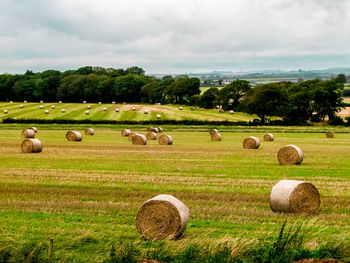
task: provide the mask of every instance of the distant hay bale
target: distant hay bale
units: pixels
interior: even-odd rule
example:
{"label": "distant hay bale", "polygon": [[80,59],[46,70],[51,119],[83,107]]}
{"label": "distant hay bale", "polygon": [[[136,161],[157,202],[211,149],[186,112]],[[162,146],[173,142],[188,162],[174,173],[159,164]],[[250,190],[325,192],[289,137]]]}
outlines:
{"label": "distant hay bale", "polygon": [[115,112],[119,112],[119,109],[117,108],[116,107]]}
{"label": "distant hay bale", "polygon": [[135,136],[136,136],[137,133],[133,132],[131,132],[128,136],[128,140],[131,141],[133,140],[131,139]]}
{"label": "distant hay bale", "polygon": [[86,104],[86,101],[83,101],[83,104]]}
{"label": "distant hay bale", "polygon": [[270,133],[268,133],[264,135],[264,138],[263,136],[264,141],[274,141],[274,135]]}
{"label": "distant hay bale", "polygon": [[326,136],[328,138],[334,138],[334,132],[332,131],[327,131]]}
{"label": "distant hay bale", "polygon": [[35,136],[35,131],[31,129],[24,129],[22,132],[21,137],[24,138],[34,138]]}
{"label": "distant hay bale", "polygon": [[4,114],[8,114],[8,110],[4,110],[3,112]]}
{"label": "distant hay bale", "polygon": [[53,105],[52,104],[51,109],[55,109],[55,106]]}
{"label": "distant hay bale", "polygon": [[67,111],[65,109],[61,109],[61,113],[65,113]]}
{"label": "distant hay bale", "polygon": [[136,111],[136,107],[133,106],[132,109],[132,111]]}
{"label": "distant hay bale", "polygon": [[272,188],[269,201],[271,210],[275,212],[296,213],[301,213],[314,214],[318,212],[320,205],[320,196],[319,192],[316,187],[312,184],[308,182],[293,180],[281,180]]}
{"label": "distant hay bale", "polygon": [[139,233],[148,240],[153,240],[175,239],[181,237],[186,228],[190,213],[188,207],[172,195],[161,194],[145,202],[140,208],[136,217],[136,226]]}
{"label": "distant hay bale", "polygon": [[87,109],[91,109],[91,105],[89,105],[88,104]]}
{"label": "distant hay bale", "polygon": [[221,107],[218,105],[216,105],[216,108],[219,109]]}
{"label": "distant hay bale", "polygon": [[49,110],[45,110],[44,112],[45,114],[49,114]]}
{"label": "distant hay bale", "polygon": [[159,136],[158,139],[158,143],[161,145],[171,145],[173,144],[173,140],[171,136],[169,135],[163,134]]}
{"label": "distant hay bale", "polygon": [[112,100],[112,104],[115,104],[117,102],[113,101]]}
{"label": "distant hay bale", "polygon": [[258,138],[253,136],[251,136],[247,138],[243,141],[243,148],[246,149],[258,149],[260,145],[260,142]]}
{"label": "distant hay bale", "polygon": [[191,107],[191,111],[194,111],[195,109],[195,107]]}
{"label": "distant hay bale", "polygon": [[21,149],[23,153],[38,153],[42,151],[42,144],[40,140],[36,139],[26,139],[22,142],[21,147]]}
{"label": "distant hay bale", "polygon": [[218,133],[218,130],[217,129],[213,129],[211,130],[210,130],[209,134],[210,132],[210,136],[211,135]]}
{"label": "distant hay bale", "polygon": [[147,110],[146,108],[144,111],[144,114],[148,114],[149,112],[148,108]]}
{"label": "distant hay bale", "polygon": [[10,103],[13,103],[13,101],[10,101]]}
{"label": "distant hay bale", "polygon": [[162,133],[163,132],[163,128],[161,127],[159,127],[157,128],[159,133]]}
{"label": "distant hay bale", "polygon": [[23,108],[24,108],[24,105],[22,104],[18,107]]}
{"label": "distant hay bale", "polygon": [[180,105],[179,110],[183,110],[183,107],[181,106]]}
{"label": "distant hay bale", "polygon": [[104,106],[103,111],[107,111],[107,108],[105,107]]}
{"label": "distant hay bale", "polygon": [[98,104],[102,104],[102,102],[98,102]]}
{"label": "distant hay bale", "polygon": [[127,129],[125,129],[121,131],[121,135],[124,137],[130,136],[129,135],[131,132],[131,130]]}
{"label": "distant hay bale", "polygon": [[232,115],[235,113],[233,112],[235,111],[231,110],[228,112]]}
{"label": "distant hay bale", "polygon": [[27,100],[24,100],[24,103],[27,103]]}
{"label": "distant hay bale", "polygon": [[294,145],[288,145],[286,146],[281,148],[278,152],[277,156],[278,160],[281,165],[292,165],[299,164],[302,162],[303,158],[303,153],[299,147]]}
{"label": "distant hay bale", "polygon": [[90,113],[89,109],[88,111],[87,109],[85,112],[85,115],[89,115]]}
{"label": "distant hay bale", "polygon": [[211,141],[221,141],[221,139],[222,139],[220,134],[218,133],[214,133],[216,134],[212,134],[211,137]]}
{"label": "distant hay bale", "polygon": [[57,102],[60,104],[63,102],[61,101]]}
{"label": "distant hay bale", "polygon": [[39,108],[42,109],[45,107],[41,105]]}
{"label": "distant hay bale", "polygon": [[43,103],[43,100],[40,100],[40,103]]}
{"label": "distant hay bale", "polygon": [[148,132],[146,135],[147,140],[157,140],[157,133],[153,132]]}
{"label": "distant hay bale", "polygon": [[84,135],[94,135],[94,130],[91,128],[87,128],[84,133],[86,134]]}
{"label": "distant hay bale", "polygon": [[161,115],[159,114],[157,114],[156,117],[156,119],[161,119]]}
{"label": "distant hay bale", "polygon": [[135,145],[146,145],[147,143],[147,139],[145,135],[139,134],[136,133],[135,136],[132,137],[132,144]]}
{"label": "distant hay bale", "polygon": [[37,128],[35,127],[30,127],[32,128],[28,128],[34,131],[36,134],[37,132]]}
{"label": "distant hay bale", "polygon": [[147,130],[148,132],[152,132],[157,133],[159,132],[159,129],[155,127],[148,127]]}
{"label": "distant hay bale", "polygon": [[223,109],[219,109],[219,113],[224,113],[224,110]]}
{"label": "distant hay bale", "polygon": [[76,131],[69,131],[66,133],[66,137],[68,141],[80,141],[82,140],[82,136],[80,132]]}

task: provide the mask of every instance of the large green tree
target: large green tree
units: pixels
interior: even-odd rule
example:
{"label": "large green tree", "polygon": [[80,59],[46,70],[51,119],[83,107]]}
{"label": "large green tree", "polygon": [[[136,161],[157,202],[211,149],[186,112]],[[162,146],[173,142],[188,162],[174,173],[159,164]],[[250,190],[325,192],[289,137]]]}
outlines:
{"label": "large green tree", "polygon": [[191,98],[196,95],[200,95],[200,80],[197,78],[179,78],[173,82],[168,86],[167,93],[169,102],[177,104],[188,104],[191,102]]}
{"label": "large green tree", "polygon": [[235,80],[221,89],[219,93],[219,97],[220,103],[225,110],[232,109],[238,105],[239,104],[239,100],[251,89],[251,87],[248,81],[242,80]]}
{"label": "large green tree", "polygon": [[219,89],[215,87],[211,87],[203,93],[200,97],[198,101],[198,105],[203,108],[210,109],[214,108],[217,103],[217,99],[219,95]]}

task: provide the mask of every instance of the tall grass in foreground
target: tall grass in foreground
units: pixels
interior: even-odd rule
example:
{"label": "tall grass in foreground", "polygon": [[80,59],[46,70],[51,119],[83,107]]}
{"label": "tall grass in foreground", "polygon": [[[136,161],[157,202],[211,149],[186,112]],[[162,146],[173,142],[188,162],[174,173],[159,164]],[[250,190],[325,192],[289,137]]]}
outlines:
{"label": "tall grass in foreground", "polygon": [[[233,262],[276,262],[287,263],[306,258],[321,259],[329,258],[338,259],[350,257],[350,246],[340,242],[336,243],[327,243],[314,250],[304,248],[304,239],[307,233],[305,229],[300,225],[287,227],[285,221],[280,230],[278,235],[247,244],[243,242],[237,246],[233,247],[224,242],[221,244],[186,244],[182,250],[175,253],[166,248],[166,243],[175,241],[167,241],[155,242],[143,241],[114,244],[111,245],[110,252],[102,262],[105,263],[126,263],[143,262],[146,260],[155,260],[161,262],[171,262],[175,263],[186,262],[200,263]],[[39,242],[41,243],[25,243],[19,248],[9,246],[5,247],[0,247],[0,262],[60,262],[64,261],[58,253],[49,255],[49,249],[47,243]],[[78,258],[75,262],[79,262]]]}

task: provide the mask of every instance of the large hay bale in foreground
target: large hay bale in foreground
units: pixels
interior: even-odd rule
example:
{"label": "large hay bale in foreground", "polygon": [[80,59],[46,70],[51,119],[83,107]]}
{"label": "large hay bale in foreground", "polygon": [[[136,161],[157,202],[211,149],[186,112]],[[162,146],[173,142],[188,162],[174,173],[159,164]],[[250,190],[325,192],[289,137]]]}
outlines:
{"label": "large hay bale in foreground", "polygon": [[32,128],[28,128],[34,131],[36,134],[37,132],[37,128],[35,127],[30,127]]}
{"label": "large hay bale in foreground", "polygon": [[147,143],[147,139],[145,135],[139,134],[136,133],[135,136],[132,137],[132,144],[135,145],[146,145]]}
{"label": "large hay bale in foreground", "polygon": [[173,140],[171,136],[169,135],[164,134],[160,135],[158,139],[158,143],[161,145],[171,145],[173,144]]}
{"label": "large hay bale in foreground", "polygon": [[131,141],[133,140],[131,139],[135,136],[136,136],[137,133],[133,132],[131,132],[128,136],[128,140]]}
{"label": "large hay bale in foreground", "polygon": [[277,156],[278,160],[281,165],[292,165],[299,164],[302,162],[303,158],[303,153],[300,148],[294,145],[288,145],[286,146],[281,148],[278,153]]}
{"label": "large hay bale in foreground", "polygon": [[264,141],[274,141],[274,135],[270,133],[268,133],[264,135],[264,138],[263,136]]}
{"label": "large hay bale in foreground", "polygon": [[8,110],[4,110],[3,112],[4,114],[8,114]]}
{"label": "large hay bale in foreground", "polygon": [[147,140],[157,140],[157,133],[153,132],[148,132],[146,135]]}
{"label": "large hay bale in foreground", "polygon": [[272,188],[270,196],[270,208],[275,212],[298,213],[305,213],[312,214],[317,213],[320,206],[320,195],[316,187],[312,184],[308,182],[293,180],[281,180]]}
{"label": "large hay bale in foreground", "polygon": [[84,135],[94,135],[94,130],[91,128],[87,128],[84,133],[86,134]]}
{"label": "large hay bale in foreground", "polygon": [[260,141],[257,137],[251,136],[247,138],[243,141],[243,148],[246,149],[258,149],[260,145]]}
{"label": "large hay bale in foreground", "polygon": [[157,114],[156,117],[156,119],[161,119],[161,115],[159,114]]}
{"label": "large hay bale in foreground", "polygon": [[129,135],[131,132],[131,130],[127,129],[125,129],[121,131],[121,135],[124,137],[130,136]]}
{"label": "large hay bale in foreground", "polygon": [[21,137],[24,138],[34,138],[35,136],[35,131],[31,129],[24,129],[22,132]]}
{"label": "large hay bale in foreground", "polygon": [[326,136],[328,138],[334,138],[334,132],[332,131],[327,131]]}
{"label": "large hay bale in foreground", "polygon": [[25,139],[22,143],[21,145],[21,149],[23,153],[37,153],[42,151],[42,144],[40,140],[36,139]]}
{"label": "large hay bale in foreground", "polygon": [[80,132],[76,131],[69,131],[66,133],[66,137],[68,141],[80,141],[82,140],[82,136]]}
{"label": "large hay bale in foreground", "polygon": [[210,130],[209,134],[210,132],[210,136],[211,135],[218,133],[218,130],[217,129],[213,129],[211,130]]}
{"label": "large hay bale in foreground", "polygon": [[220,134],[218,133],[214,133],[216,134],[212,134],[211,137],[211,141],[221,141],[221,139],[222,139]]}
{"label": "large hay bale in foreground", "polygon": [[140,208],[136,217],[136,226],[139,233],[148,240],[156,240],[173,239],[178,238],[182,235],[186,228],[190,213],[188,207],[179,200],[171,195],[161,194],[145,202]]}

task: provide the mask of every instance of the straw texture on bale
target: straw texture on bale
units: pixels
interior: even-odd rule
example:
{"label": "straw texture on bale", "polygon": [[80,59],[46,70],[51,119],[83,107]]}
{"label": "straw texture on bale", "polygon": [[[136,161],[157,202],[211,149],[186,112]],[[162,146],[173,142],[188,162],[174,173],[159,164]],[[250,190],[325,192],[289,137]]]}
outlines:
{"label": "straw texture on bale", "polygon": [[183,107],[181,106],[180,105],[179,110],[183,110]]}
{"label": "straw texture on bale", "polygon": [[303,213],[312,214],[316,213],[319,209],[320,205],[320,196],[319,192],[316,187],[312,184],[308,182],[293,180],[281,180],[272,188],[270,196],[270,206],[271,210],[275,212],[298,213]]}
{"label": "straw texture on bale", "polygon": [[87,128],[85,131],[85,135],[94,135],[94,130],[91,128]]}
{"label": "straw texture on bale", "polygon": [[24,104],[23,106],[21,103],[20,108],[24,108]]}
{"label": "straw texture on bale", "polygon": [[49,110],[45,110],[44,114],[45,112],[45,114],[49,114]]}
{"label": "straw texture on bale", "polygon": [[157,114],[156,117],[157,119],[161,119],[161,115],[159,114]]}
{"label": "straw texture on bale", "polygon": [[105,107],[104,106],[103,111],[107,111],[107,108]]}
{"label": "straw texture on bale", "polygon": [[38,108],[43,109],[44,107],[42,105]]}
{"label": "straw texture on bale", "polygon": [[3,110],[4,114],[8,114],[8,110],[4,110],[4,112]]}
{"label": "straw texture on bale", "polygon": [[53,109],[55,109],[55,106],[53,105],[50,107]]}
{"label": "straw texture on bale", "polygon": [[42,151],[42,144],[40,140],[36,139],[25,139],[22,143],[21,145],[21,149],[23,153],[37,153]]}
{"label": "straw texture on bale", "polygon": [[257,137],[251,136],[247,138],[243,141],[243,148],[246,149],[258,149],[260,145],[260,141]]}
{"label": "straw texture on bale", "polygon": [[147,139],[145,135],[139,134],[136,133],[135,136],[132,137],[132,144],[135,145],[146,145],[147,143]]}
{"label": "straw texture on bale", "polygon": [[132,132],[130,134],[129,132],[128,139],[130,141],[132,141],[132,138],[138,133]]}
{"label": "straw texture on bale", "polygon": [[224,113],[224,110],[223,109],[219,109],[219,113]]}
{"label": "straw texture on bale", "polygon": [[172,195],[161,194],[145,202],[140,208],[136,217],[136,228],[141,235],[148,240],[154,240],[175,239],[181,237],[187,226],[190,213],[188,207]]}
{"label": "straw texture on bale", "polygon": [[334,132],[333,131],[329,131],[326,133],[326,137],[329,138],[334,138]]}
{"label": "straw texture on bale", "polygon": [[65,109],[61,109],[61,113],[65,113],[67,111]]}
{"label": "straw texture on bale", "polygon": [[37,129],[38,128],[34,127],[29,128],[34,131],[36,133],[37,133]]}
{"label": "straw texture on bale", "polygon": [[210,135],[216,134],[214,133],[218,133],[218,130],[216,129],[212,129],[211,131],[210,129],[210,133],[209,131]]}
{"label": "straw texture on bale", "polygon": [[85,111],[85,115],[89,115],[91,113],[88,111],[89,110]]}
{"label": "straw texture on bale", "polygon": [[31,129],[24,129],[22,132],[21,136],[23,137],[21,138],[34,138],[35,136],[35,131]]}
{"label": "straw texture on bale", "polygon": [[148,109],[145,109],[144,112],[144,114],[148,114],[149,113]]}
{"label": "straw texture on bale", "polygon": [[229,111],[230,114],[234,114],[234,111],[232,110]]}
{"label": "straw texture on bale", "polygon": [[169,135],[163,134],[159,136],[158,139],[158,143],[161,145],[171,145],[173,144],[173,140],[171,136]]}
{"label": "straw texture on bale", "polygon": [[132,109],[132,111],[136,111],[136,107],[133,106]]}
{"label": "straw texture on bale", "polygon": [[157,128],[159,133],[162,133],[163,132],[163,128],[161,127],[159,127]]}
{"label": "straw texture on bale", "polygon": [[265,134],[263,138],[265,142],[266,141],[274,141],[274,135],[270,133],[266,134]]}
{"label": "straw texture on bale", "polygon": [[214,133],[216,134],[212,134],[211,137],[211,141],[221,141],[221,135],[218,133]]}
{"label": "straw texture on bale", "polygon": [[124,137],[130,136],[129,135],[131,132],[131,130],[127,129],[125,129],[121,131],[121,135]]}
{"label": "straw texture on bale", "polygon": [[69,131],[66,133],[66,137],[68,141],[80,141],[82,140],[82,136],[80,132],[74,131]]}
{"label": "straw texture on bale", "polygon": [[87,109],[91,109],[91,105],[89,105],[88,104]]}
{"label": "straw texture on bale", "polygon": [[157,140],[157,134],[154,132],[148,132],[146,135],[147,140]]}
{"label": "straw texture on bale", "polygon": [[119,109],[117,108],[116,107],[115,112],[119,112]]}
{"label": "straw texture on bale", "polygon": [[278,160],[281,165],[292,165],[299,164],[302,162],[303,158],[303,153],[300,148],[294,145],[288,145],[280,149],[277,155]]}

